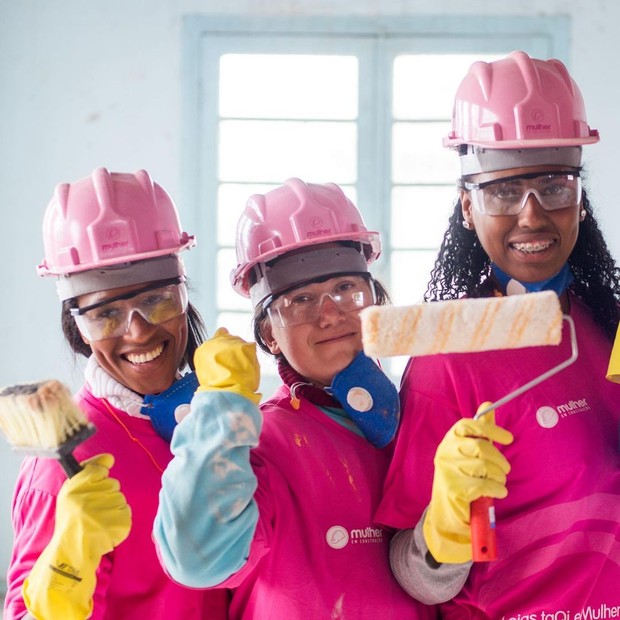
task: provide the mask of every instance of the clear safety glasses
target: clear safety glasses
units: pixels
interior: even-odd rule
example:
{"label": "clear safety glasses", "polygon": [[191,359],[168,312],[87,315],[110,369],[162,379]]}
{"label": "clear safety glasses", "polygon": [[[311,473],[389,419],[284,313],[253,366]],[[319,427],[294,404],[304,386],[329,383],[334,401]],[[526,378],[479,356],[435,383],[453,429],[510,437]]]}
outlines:
{"label": "clear safety glasses", "polygon": [[288,327],[301,324],[315,322],[321,315],[324,302],[328,298],[336,305],[339,311],[345,313],[360,310],[375,303],[376,297],[374,286],[372,279],[364,276],[349,275],[329,279],[324,282],[310,284],[296,288],[275,298],[267,307],[267,313],[272,322],[282,327]]}
{"label": "clear safety glasses", "polygon": [[502,178],[480,183],[463,182],[463,187],[470,192],[473,206],[478,212],[492,216],[509,215],[516,215],[522,210],[531,194],[535,196],[542,207],[547,211],[552,211],[576,206],[581,202],[582,192],[582,182],[577,172],[558,172],[534,173]]}
{"label": "clear safety glasses", "polygon": [[186,287],[181,278],[176,278],[167,284],[158,283],[84,307],[71,309],[71,314],[75,319],[81,333],[88,339],[94,341],[121,336],[125,334],[129,329],[134,312],[151,324],[156,325],[177,317],[186,312],[188,305],[188,296]]}

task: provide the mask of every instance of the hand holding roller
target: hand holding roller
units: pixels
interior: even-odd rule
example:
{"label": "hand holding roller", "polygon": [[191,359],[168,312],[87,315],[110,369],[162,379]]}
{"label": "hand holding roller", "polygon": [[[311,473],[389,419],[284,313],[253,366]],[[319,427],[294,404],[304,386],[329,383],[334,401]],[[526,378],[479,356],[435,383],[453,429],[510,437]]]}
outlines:
{"label": "hand holding roller", "polygon": [[470,507],[480,498],[503,498],[507,495],[506,476],[510,470],[510,464],[492,442],[508,445],[513,441],[512,433],[494,424],[491,416],[478,420],[464,418],[455,423],[438,446],[434,460],[435,468],[431,500],[423,525],[424,538],[431,553],[436,561],[443,563],[462,563],[472,559],[472,544],[475,534],[470,525]]}
{"label": "hand holding roller", "polygon": [[[493,561],[497,558],[495,527],[495,510],[493,497],[487,494],[472,501],[470,507],[470,522],[472,559],[477,562],[484,561]],[[478,412],[487,411],[486,415],[482,418],[474,416],[474,420],[480,420],[488,425],[495,425],[495,417],[494,410],[487,408],[492,404],[487,402],[482,404],[478,409]],[[500,499],[503,497],[494,496]]]}
{"label": "hand holding roller", "polygon": [[[436,467],[432,499],[424,523],[424,535],[431,552],[438,562],[486,561],[495,559],[494,510],[491,498],[505,497],[497,491],[479,494],[480,486],[467,498],[462,475],[476,478],[480,475],[462,470],[450,472],[448,460],[441,464],[444,452],[464,455],[461,451],[472,439],[483,453],[498,465],[496,452],[501,455],[491,442],[511,443],[498,439],[497,430],[506,432],[495,425],[493,412],[500,406],[522,394],[573,363],[578,355],[576,335],[572,318],[562,315],[558,296],[552,291],[502,297],[450,300],[402,307],[390,306],[372,306],[362,310],[361,315],[364,352],[369,356],[380,357],[403,355],[418,356],[463,352],[474,352],[560,344],[563,319],[569,323],[572,356],[493,403],[483,403],[473,419],[463,418],[452,427],[438,448],[435,461]],[[464,526],[468,524],[471,510],[471,529]],[[444,501],[444,511],[437,508]]]}

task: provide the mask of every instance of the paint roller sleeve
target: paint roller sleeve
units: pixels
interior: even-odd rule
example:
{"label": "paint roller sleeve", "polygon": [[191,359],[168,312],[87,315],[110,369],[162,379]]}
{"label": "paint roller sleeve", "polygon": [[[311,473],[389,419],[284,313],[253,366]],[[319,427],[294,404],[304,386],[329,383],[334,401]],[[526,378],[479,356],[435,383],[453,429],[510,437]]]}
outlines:
{"label": "paint roller sleeve", "polygon": [[409,306],[371,306],[361,311],[361,317],[364,351],[368,356],[385,357],[402,355],[419,356],[446,353],[473,352],[560,344],[562,332],[562,313],[558,297],[552,290],[537,293],[500,297],[452,300],[426,303]]}

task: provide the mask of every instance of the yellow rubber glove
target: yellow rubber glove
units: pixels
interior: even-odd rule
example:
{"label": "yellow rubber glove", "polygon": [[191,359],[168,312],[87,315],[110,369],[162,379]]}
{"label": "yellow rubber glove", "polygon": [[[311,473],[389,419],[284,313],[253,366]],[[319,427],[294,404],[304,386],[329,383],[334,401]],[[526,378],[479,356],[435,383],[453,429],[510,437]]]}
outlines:
{"label": "yellow rubber glove", "polygon": [[493,411],[479,419],[463,418],[453,425],[437,448],[434,461],[435,467],[431,501],[423,525],[424,539],[434,559],[441,563],[463,563],[472,559],[470,524],[470,503],[481,497],[503,498],[507,496],[506,476],[510,470],[509,462],[492,443],[494,441],[503,445],[512,444],[513,438],[511,433],[495,424]]}
{"label": "yellow rubber glove", "polygon": [[606,378],[613,382],[620,383],[620,327],[619,325],[616,335],[612,351]]}
{"label": "yellow rubber glove", "polygon": [[231,335],[225,328],[219,328],[212,338],[201,344],[196,351],[194,357],[195,370],[200,384],[196,391],[226,391],[236,393],[247,398],[256,404],[260,402],[261,394],[257,392],[260,379],[260,369],[256,354],[256,344],[247,342],[239,337]]}
{"label": "yellow rubber glove", "polygon": [[29,613],[38,620],[62,619],[67,620],[82,620],[90,617],[93,610],[93,595],[96,584],[96,572],[102,556],[111,551],[127,537],[131,528],[131,511],[116,479],[109,477],[109,470],[115,461],[111,454],[101,454],[82,463],[84,469],[63,484],[57,498],[54,533],[51,540],[37,560],[23,586],[23,598]]}

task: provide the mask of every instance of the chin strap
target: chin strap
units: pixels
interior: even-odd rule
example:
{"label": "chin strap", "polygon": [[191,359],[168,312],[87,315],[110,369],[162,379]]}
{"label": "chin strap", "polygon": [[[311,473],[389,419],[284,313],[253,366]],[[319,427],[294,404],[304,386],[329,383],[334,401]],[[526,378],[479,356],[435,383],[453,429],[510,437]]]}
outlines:
{"label": "chin strap", "polygon": [[155,395],[145,395],[141,412],[149,417],[157,433],[168,442],[171,441],[173,432],[178,422],[190,408],[190,403],[198,386],[198,380],[194,372],[190,372],[176,381],[165,391]]}
{"label": "chin strap", "polygon": [[368,441],[378,448],[383,448],[388,445],[395,435],[398,426],[400,415],[400,407],[399,396],[397,389],[377,363],[361,351],[346,368],[335,375],[331,386],[324,389],[328,394],[333,395],[356,424]]}
{"label": "chin strap", "polygon": [[554,290],[558,296],[561,296],[572,283],[574,278],[569,266],[566,262],[561,270],[555,275],[548,279],[535,282],[522,282],[512,278],[493,263],[492,266],[492,273],[501,286],[502,292],[506,295],[522,294],[535,292],[539,292],[545,290]]}

